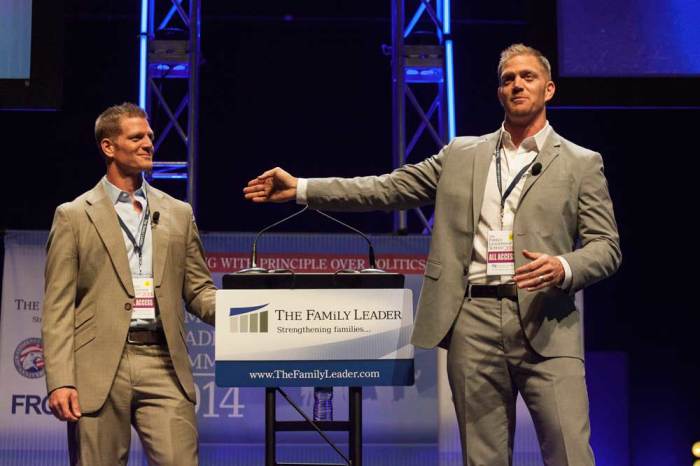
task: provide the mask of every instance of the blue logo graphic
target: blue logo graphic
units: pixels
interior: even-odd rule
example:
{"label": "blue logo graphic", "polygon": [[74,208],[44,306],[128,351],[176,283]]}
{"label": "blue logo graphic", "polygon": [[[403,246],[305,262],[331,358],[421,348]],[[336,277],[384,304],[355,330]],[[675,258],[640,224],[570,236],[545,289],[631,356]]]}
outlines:
{"label": "blue logo graphic", "polygon": [[230,312],[229,315],[231,316],[235,316],[244,314],[252,312],[261,309],[269,304],[268,302],[268,304],[258,305],[259,306],[243,307],[234,307],[230,308]]}
{"label": "blue logo graphic", "polygon": [[17,347],[14,353],[14,364],[17,371],[25,377],[33,379],[42,377],[44,374],[44,365],[43,344],[40,338],[29,338],[22,341]]}
{"label": "blue logo graphic", "polygon": [[230,325],[230,331],[234,333],[268,333],[268,311],[259,312],[255,312],[267,306],[269,303],[266,304],[246,307],[232,307],[229,309]]}

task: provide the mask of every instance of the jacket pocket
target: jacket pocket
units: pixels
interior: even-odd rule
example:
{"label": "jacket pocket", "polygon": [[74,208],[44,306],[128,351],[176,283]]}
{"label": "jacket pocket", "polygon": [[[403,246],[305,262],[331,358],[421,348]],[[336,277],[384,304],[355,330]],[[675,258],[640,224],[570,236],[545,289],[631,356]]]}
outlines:
{"label": "jacket pocket", "polygon": [[74,335],[74,351],[78,352],[77,351],[92,341],[96,338],[96,328],[94,324],[90,323],[91,324],[83,325],[81,328],[77,329]]}
{"label": "jacket pocket", "polygon": [[425,272],[424,274],[425,276],[435,280],[439,279],[441,273],[442,267],[440,263],[430,260],[426,262]]}
{"label": "jacket pocket", "polygon": [[74,323],[74,327],[76,330],[81,327],[87,322],[91,320],[95,316],[94,308],[86,307],[76,313]]}

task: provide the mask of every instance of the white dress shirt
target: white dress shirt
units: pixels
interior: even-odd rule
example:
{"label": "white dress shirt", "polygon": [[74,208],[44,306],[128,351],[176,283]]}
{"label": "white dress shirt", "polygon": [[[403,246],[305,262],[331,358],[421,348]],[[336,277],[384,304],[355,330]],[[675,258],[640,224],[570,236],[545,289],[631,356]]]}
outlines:
{"label": "white dress shirt", "polygon": [[[528,176],[532,176],[529,170],[516,184],[506,200],[503,212],[503,225],[500,224],[501,195],[498,188],[496,172],[496,158],[494,153],[489,167],[482,206],[476,230],[472,256],[468,273],[468,279],[469,283],[486,284],[498,284],[512,282],[512,275],[486,276],[487,239],[488,231],[497,230],[512,230],[514,218],[525,182]],[[546,122],[544,127],[536,134],[523,140],[519,146],[515,147],[507,130],[502,125],[501,154],[501,166],[502,188],[504,192],[523,167],[533,162],[543,147],[545,141],[552,131],[551,126]],[[571,281],[571,271],[569,265],[564,258],[557,256],[565,269],[565,278],[560,287],[567,288]],[[514,251],[514,254],[522,254],[522,251]]]}

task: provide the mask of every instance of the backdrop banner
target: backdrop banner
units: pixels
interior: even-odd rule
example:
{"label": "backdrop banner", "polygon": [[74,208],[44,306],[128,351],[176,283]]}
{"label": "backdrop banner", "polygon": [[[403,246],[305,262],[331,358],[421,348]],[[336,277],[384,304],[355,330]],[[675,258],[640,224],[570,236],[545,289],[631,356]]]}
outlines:
{"label": "backdrop banner", "polygon": [[[65,465],[67,460],[65,424],[52,417],[47,404],[40,325],[43,293],[44,248],[48,233],[41,231],[7,231],[4,237],[5,247],[0,325],[0,465]],[[449,466],[461,464],[457,428],[444,369],[438,370],[438,351],[415,349],[415,382],[413,386],[367,386],[363,388],[363,432],[365,464],[369,466]],[[217,387],[215,383],[214,329],[186,313],[188,347],[196,383],[201,465],[239,465],[264,464],[264,388]],[[627,466],[627,399],[624,356],[601,354],[587,359],[593,430],[593,445],[600,465]],[[258,265],[272,269],[292,269],[298,272],[335,272],[341,269],[361,269],[368,266],[366,243],[355,235],[272,234],[262,237],[258,245]],[[387,271],[406,274],[406,288],[412,289],[413,308],[417,304],[428,247],[429,236],[371,236],[377,255],[377,266]],[[215,283],[220,287],[222,275],[250,266],[249,253],[254,233],[203,233],[202,238]],[[340,462],[340,458],[313,432],[278,434],[278,460],[288,462]],[[541,464],[536,436],[529,415],[520,400],[514,460],[516,466]],[[313,387],[286,387],[288,395],[310,413],[313,405]],[[334,418],[347,419],[348,397],[346,388],[334,388]],[[129,465],[147,465],[138,438],[134,433]],[[299,416],[285,401],[278,401],[277,416],[279,420],[300,420]],[[342,446],[347,444],[347,434],[330,432],[330,436]]]}
{"label": "backdrop banner", "polygon": [[[31,461],[25,464],[65,464],[66,435],[65,425],[52,417],[47,405],[40,327],[43,291],[44,248],[48,232],[24,231],[8,231],[5,235],[5,252],[0,329],[0,431],[0,464],[15,464],[19,461]],[[264,432],[264,388],[217,387],[215,383],[214,350],[214,328],[187,314],[187,339],[196,385],[198,400],[197,408],[202,464],[262,464]],[[436,360],[434,352],[417,350],[415,354],[415,386],[364,387],[364,441],[367,446],[405,445],[413,457],[434,456],[437,445],[437,423]],[[300,272],[334,272],[341,269],[361,269],[368,266],[366,243],[355,235],[271,234],[263,237],[259,243],[259,265],[273,269],[287,268]],[[406,274],[406,288],[412,289],[413,308],[419,293],[429,238],[421,236],[374,236],[372,240],[378,255],[377,266],[387,271]],[[253,234],[205,234],[202,238],[215,283],[220,287],[222,275],[248,266]],[[319,461],[338,460],[315,433],[280,434],[280,461]],[[313,405],[313,387],[287,387],[286,392],[309,413]],[[334,395],[335,419],[347,419],[347,388],[336,388]],[[285,402],[279,401],[277,411],[278,419],[299,419],[298,415]],[[140,453],[140,444],[134,435],[130,464],[146,464]],[[401,458],[387,454],[386,464],[396,464]],[[331,433],[342,444],[346,441],[342,434]],[[291,448],[300,444],[308,444],[309,448]]]}

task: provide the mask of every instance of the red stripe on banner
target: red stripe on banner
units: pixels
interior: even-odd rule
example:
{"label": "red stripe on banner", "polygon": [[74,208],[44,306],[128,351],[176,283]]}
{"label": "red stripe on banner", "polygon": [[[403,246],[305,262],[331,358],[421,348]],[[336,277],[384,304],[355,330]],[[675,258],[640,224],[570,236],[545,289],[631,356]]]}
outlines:
{"label": "red stripe on banner", "polygon": [[[360,270],[369,267],[367,256],[359,255],[315,254],[311,253],[285,253],[283,254],[262,254],[257,257],[258,266],[269,269],[288,269],[301,273],[332,273],[342,269]],[[423,274],[427,255],[383,255],[376,259],[377,267],[388,272],[407,274]],[[211,272],[227,273],[250,267],[250,255],[245,253],[212,253],[207,256],[207,264]]]}

